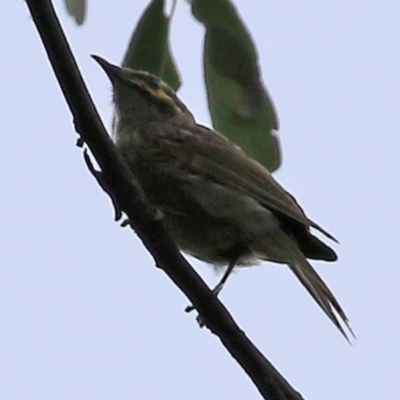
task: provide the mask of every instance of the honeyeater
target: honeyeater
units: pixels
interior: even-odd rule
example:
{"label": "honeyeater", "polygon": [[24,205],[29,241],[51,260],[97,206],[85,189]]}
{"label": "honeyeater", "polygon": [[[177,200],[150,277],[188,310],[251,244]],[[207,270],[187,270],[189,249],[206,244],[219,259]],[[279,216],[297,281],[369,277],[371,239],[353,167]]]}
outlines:
{"label": "honeyeater", "polygon": [[336,240],[329,233],[308,217],[292,195],[287,192],[272,176],[268,170],[246,154],[243,150],[217,131],[198,124],[192,114],[169,86],[150,73],[124,68],[111,64],[99,56],[93,56],[107,74],[113,85],[113,98],[115,105],[115,115],[113,127],[113,140],[139,182],[150,202],[161,211],[167,232],[180,250],[217,267],[225,267],[225,273],[215,289],[217,294],[233,268],[254,264],[261,259],[287,265],[342,334],[347,338],[344,326],[351,332],[347,316],[330,290],[310,264],[308,259],[335,261],[337,256],[333,249],[311,233],[310,229],[318,230],[331,239]]}

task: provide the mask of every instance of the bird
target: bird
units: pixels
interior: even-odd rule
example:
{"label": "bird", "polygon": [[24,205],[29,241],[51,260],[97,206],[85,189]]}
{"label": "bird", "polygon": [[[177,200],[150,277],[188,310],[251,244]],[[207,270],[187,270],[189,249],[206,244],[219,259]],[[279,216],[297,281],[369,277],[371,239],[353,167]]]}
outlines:
{"label": "bird", "polygon": [[222,134],[213,129],[198,124],[193,115],[177,95],[173,89],[156,76],[148,72],[117,66],[96,55],[92,55],[110,79],[113,89],[114,116],[112,137],[117,148],[123,156],[151,204],[161,211],[167,233],[181,251],[225,271],[214,292],[217,296],[234,268],[254,265],[264,261],[286,264],[345,338],[349,340],[346,330],[354,336],[347,315],[331,291],[307,259],[321,260],[332,262],[337,260],[337,253],[310,231],[317,230],[331,240],[337,241],[332,235],[307,216],[294,197],[275,180],[269,171]]}

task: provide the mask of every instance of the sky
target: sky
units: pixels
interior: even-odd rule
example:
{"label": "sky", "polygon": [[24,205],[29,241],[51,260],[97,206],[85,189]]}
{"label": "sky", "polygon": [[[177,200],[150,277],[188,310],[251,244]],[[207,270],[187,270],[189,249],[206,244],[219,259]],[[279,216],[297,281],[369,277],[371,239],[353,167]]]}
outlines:
{"label": "sky", "polygon": [[[86,169],[71,118],[24,1],[9,1],[2,5],[0,60],[0,118],[2,129],[0,172],[0,398],[5,400],[124,399],[258,399],[261,395],[212,333],[198,327],[194,314],[183,313],[188,301],[155,264],[135,234],[114,222],[111,203]],[[339,238],[337,263],[312,262],[347,312],[357,339],[349,346],[287,268],[268,263],[236,272],[224,289],[220,297],[246,334],[300,393],[308,400],[400,399],[400,307],[399,272],[400,92],[400,4],[395,1],[290,1],[238,0],[234,2],[251,32],[259,52],[263,80],[274,101],[280,121],[279,134],[284,163],[273,176],[296,197],[309,216]],[[92,52],[116,63],[120,62],[136,21],[148,2],[144,0],[113,2],[91,0],[85,25],[78,28],[66,13],[62,1],[54,2],[78,63],[105,124],[109,127],[112,113],[110,85],[104,73],[89,56]],[[201,46],[204,30],[191,16],[187,2],[179,1],[172,29],[172,46],[185,84],[178,94],[202,124],[210,124],[202,78]],[[212,287],[219,278],[211,267],[191,259],[194,266]]]}

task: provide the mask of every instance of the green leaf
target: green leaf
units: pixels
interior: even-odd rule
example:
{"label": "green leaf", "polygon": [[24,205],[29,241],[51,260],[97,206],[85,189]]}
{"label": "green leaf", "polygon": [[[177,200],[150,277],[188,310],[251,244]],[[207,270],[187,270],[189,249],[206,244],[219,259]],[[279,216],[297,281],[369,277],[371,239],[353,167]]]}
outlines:
{"label": "green leaf", "polygon": [[152,73],[158,76],[175,90],[179,88],[181,82],[170,48],[168,39],[170,18],[167,17],[164,12],[164,0],[153,0],[144,12],[140,19],[132,36],[122,64],[123,66],[138,70],[144,70]]}
{"label": "green leaf", "polygon": [[67,9],[67,11],[75,20],[75,21],[78,25],[82,25],[84,21],[86,16],[87,6],[86,0],[65,0],[65,4]]}
{"label": "green leaf", "polygon": [[233,6],[228,0],[192,0],[192,13],[206,28],[204,51],[204,62],[205,78],[209,105],[213,126],[240,146],[248,154],[272,171],[278,168],[280,164],[280,152],[278,140],[274,133],[278,128],[278,121],[272,101],[261,81],[257,54],[252,39]]}

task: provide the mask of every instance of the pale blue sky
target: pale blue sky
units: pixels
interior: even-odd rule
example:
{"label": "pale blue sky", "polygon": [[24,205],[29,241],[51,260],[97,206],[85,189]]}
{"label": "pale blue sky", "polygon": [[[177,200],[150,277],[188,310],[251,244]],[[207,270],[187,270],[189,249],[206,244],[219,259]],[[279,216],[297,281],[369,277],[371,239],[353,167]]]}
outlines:
{"label": "pale blue sky", "polygon": [[[209,331],[199,329],[193,316],[182,312],[188,301],[154,264],[135,235],[114,223],[111,204],[87,171],[80,150],[74,146],[76,138],[71,118],[24,2],[8,1],[2,8],[0,59],[0,118],[3,128],[0,171],[0,398],[5,400],[104,399],[259,399],[258,391]],[[344,340],[287,268],[265,263],[258,267],[237,272],[220,296],[242,328],[289,381],[309,400],[398,400],[400,396],[400,274],[399,270],[400,94],[400,4],[395,1],[334,1],[235,1],[256,42],[265,83],[274,99],[281,124],[280,135],[284,161],[275,177],[294,194],[310,216],[338,237],[342,244],[335,246],[341,259],[335,264],[313,263],[345,308],[358,339],[351,346]],[[61,1],[56,2],[63,25],[105,124],[109,125],[112,113],[109,81],[89,55],[95,53],[119,63],[136,20],[148,1],[118,1],[119,11],[112,2],[91,0],[86,24],[78,29],[66,14]],[[185,83],[180,95],[201,123],[209,124],[201,73],[202,27],[191,18],[188,5],[180,0],[173,29],[173,46]],[[218,278],[205,264],[194,262],[197,269],[212,286]]]}

